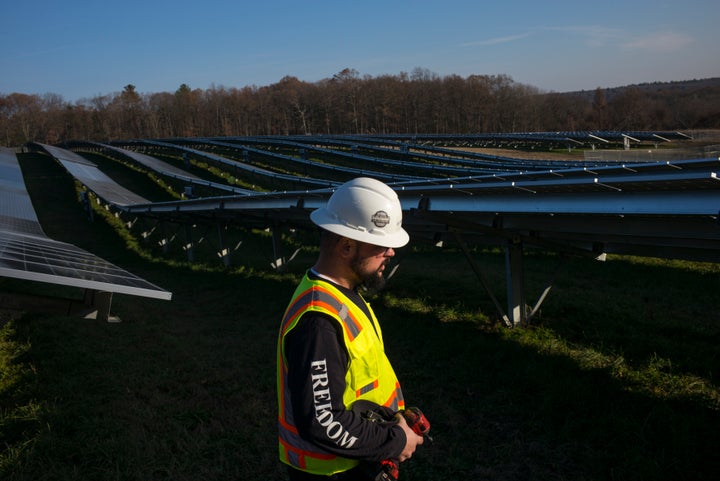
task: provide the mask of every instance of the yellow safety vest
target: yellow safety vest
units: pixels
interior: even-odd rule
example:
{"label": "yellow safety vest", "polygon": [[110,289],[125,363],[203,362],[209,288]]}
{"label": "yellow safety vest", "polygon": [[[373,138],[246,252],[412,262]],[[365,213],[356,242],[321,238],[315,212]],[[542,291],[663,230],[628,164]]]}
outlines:
{"label": "yellow safety vest", "polygon": [[[329,475],[349,470],[360,463],[356,460],[337,456],[300,437],[294,421],[291,403],[291,394],[287,385],[287,365],[284,349],[285,336],[295,327],[303,314],[310,311],[328,314],[342,326],[344,342],[350,358],[349,366],[345,376],[346,387],[343,396],[344,405],[349,410],[357,400],[366,400],[397,410],[405,409],[404,400],[398,379],[385,353],[380,327],[371,308],[367,303],[370,318],[337,288],[325,281],[310,279],[306,274],[294,294],[284,315],[278,341],[277,358],[278,423],[279,431],[279,457],[282,462],[300,470],[314,474]],[[333,426],[332,418],[324,417],[329,437],[341,432],[340,426]],[[339,439],[337,443],[341,445],[348,439]]]}

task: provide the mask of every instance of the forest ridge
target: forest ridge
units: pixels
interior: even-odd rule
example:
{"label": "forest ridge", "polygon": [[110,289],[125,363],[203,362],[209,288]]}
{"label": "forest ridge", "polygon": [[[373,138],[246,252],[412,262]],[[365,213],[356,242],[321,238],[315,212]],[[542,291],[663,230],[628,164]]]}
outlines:
{"label": "forest ridge", "polygon": [[7,146],[18,146],[28,142],[58,143],[69,140],[109,141],[119,139],[209,136],[306,135],[310,134],[471,133],[593,130],[683,130],[720,128],[720,78],[674,82],[649,83],[609,89],[564,93],[544,92],[535,87],[516,82],[506,75],[439,76],[420,67],[410,72],[397,75],[361,76],[355,69],[345,69],[330,78],[310,83],[289,75],[268,86],[192,88],[184,83],[174,92],[140,93],[134,85],[128,84],[119,92],[69,103],[57,94],[0,94],[0,143]]}

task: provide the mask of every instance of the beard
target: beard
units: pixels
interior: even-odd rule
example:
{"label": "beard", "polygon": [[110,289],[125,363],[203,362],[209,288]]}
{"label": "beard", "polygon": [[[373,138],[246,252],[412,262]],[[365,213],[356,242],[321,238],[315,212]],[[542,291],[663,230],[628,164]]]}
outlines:
{"label": "beard", "polygon": [[351,262],[351,268],[356,275],[361,280],[359,285],[369,291],[373,291],[377,292],[382,290],[385,286],[386,280],[381,270],[381,267],[386,266],[388,262],[384,262],[377,270],[368,270],[367,266],[367,262],[356,256]]}

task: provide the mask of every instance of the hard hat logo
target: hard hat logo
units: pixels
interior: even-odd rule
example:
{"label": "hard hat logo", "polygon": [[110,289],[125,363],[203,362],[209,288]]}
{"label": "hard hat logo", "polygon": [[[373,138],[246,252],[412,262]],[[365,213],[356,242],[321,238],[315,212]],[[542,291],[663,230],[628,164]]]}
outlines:
{"label": "hard hat logo", "polygon": [[385,211],[377,211],[371,218],[372,223],[377,227],[382,228],[386,226],[390,223],[390,218]]}

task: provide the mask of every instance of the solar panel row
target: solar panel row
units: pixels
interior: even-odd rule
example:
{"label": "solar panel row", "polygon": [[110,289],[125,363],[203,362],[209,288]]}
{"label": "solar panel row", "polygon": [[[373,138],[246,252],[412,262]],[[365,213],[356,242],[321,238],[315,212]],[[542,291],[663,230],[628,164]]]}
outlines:
{"label": "solar panel row", "polygon": [[72,151],[45,144],[36,144],[41,147],[62,164],[65,169],[76,179],[85,185],[99,197],[112,204],[120,206],[142,203],[147,203],[148,200],[121,186],[103,172],[93,163]]}
{"label": "solar panel row", "polygon": [[[653,244],[662,245],[665,255],[683,258],[718,258],[713,253],[718,241],[714,228],[720,197],[720,184],[714,174],[720,165],[717,159],[627,164],[612,162],[604,164],[576,162],[560,165],[555,169],[503,170],[509,165],[505,158],[500,158],[497,172],[459,177],[428,177],[390,182],[398,193],[405,209],[407,221],[422,234],[434,229],[440,232],[446,230],[438,219],[467,231],[481,230],[486,237],[488,227],[504,224],[504,236],[513,224],[513,233],[527,236],[530,241],[541,237],[546,240],[588,244],[587,216],[610,217],[615,222],[601,222],[602,230],[593,229],[593,244],[603,243],[607,252],[633,250],[639,255],[656,253]],[[332,193],[332,186],[324,189],[265,192],[245,192],[242,197],[227,196],[176,202],[118,204],[124,211],[180,223],[203,218],[263,227],[272,222],[307,223],[306,214],[315,205],[319,205]],[[200,154],[229,166],[238,165],[237,161],[198,149],[223,147],[235,158],[246,156],[247,151],[262,153],[269,159],[276,158],[304,165],[311,163],[333,168],[351,178],[358,170],[305,159],[301,149],[314,142],[328,142],[334,139],[304,137],[302,142],[264,138],[232,138],[227,142],[202,139],[168,139],[164,141],[134,141],[125,143],[127,149],[153,147]],[[681,241],[661,227],[668,224],[668,217],[672,217],[672,225],[688,224],[681,237],[694,241]],[[276,174],[267,169],[241,164],[253,175],[264,175],[275,178]],[[645,234],[634,240],[623,232],[633,231],[632,222],[642,224]],[[524,226],[517,219],[542,215],[544,222],[533,221]],[[294,149],[295,155],[272,151],[280,145]],[[559,228],[557,219],[549,218],[558,215],[566,216]],[[347,155],[348,145],[340,141],[339,148]],[[623,238],[622,247],[607,240]],[[53,153],[64,159],[69,156],[56,149]],[[432,227],[425,224],[431,212],[433,217]],[[377,162],[394,165],[390,160],[377,158]],[[300,175],[283,175],[304,181]],[[365,165],[367,159],[363,156],[358,162]],[[464,220],[457,226],[460,214]],[[703,223],[713,227],[700,228]]]}
{"label": "solar panel row", "polygon": [[249,193],[250,191],[233,186],[209,181],[202,179],[175,166],[146,154],[116,147],[111,145],[85,141],[83,142],[72,142],[73,146],[82,149],[97,150],[103,152],[116,153],[122,158],[127,158],[138,164],[164,176],[185,182],[190,185],[206,186],[220,191],[237,194]]}
{"label": "solar panel row", "polygon": [[[523,244],[593,256],[616,253],[720,262],[720,227],[718,223],[720,184],[715,173],[719,165],[718,158],[664,162],[623,163],[615,161],[532,163],[499,157],[476,157],[446,147],[448,143],[463,141],[469,144],[485,141],[481,136],[359,136],[338,138],[305,136],[296,138],[280,137],[210,139],[192,138],[114,142],[112,146],[166,156],[192,155],[246,178],[246,182],[310,187],[310,190],[285,189],[169,202],[112,202],[109,195],[102,196],[121,212],[176,224],[219,223],[273,229],[274,246],[279,242],[278,228],[283,225],[309,227],[308,212],[324,203],[339,183],[362,174],[386,181],[397,191],[404,209],[404,224],[416,239],[439,240],[473,238],[483,242],[506,244],[509,255],[508,296],[515,323],[524,296],[516,294],[518,287],[512,278],[521,278],[519,258]],[[628,133],[559,133],[509,134],[498,137],[505,140],[591,142],[599,138],[628,139]],[[42,146],[65,165],[70,155]],[[80,171],[90,189],[95,181],[102,192],[103,183]],[[438,141],[445,145],[428,153],[422,149]],[[657,133],[633,133],[637,138],[658,138]],[[682,134],[662,133],[664,137],[680,138]],[[308,177],[309,172],[320,173],[320,177]]]}
{"label": "solar panel row", "polygon": [[[16,156],[10,149],[0,148],[0,276],[81,288],[94,293],[88,297],[94,299],[98,319],[108,319],[112,293],[118,293],[167,300],[171,300],[171,293],[74,245],[50,239],[43,232],[29,197]],[[79,166],[87,166],[82,159],[68,160],[71,156],[65,156],[65,160]]]}
{"label": "solar panel row", "polygon": [[[495,176],[392,184],[400,196],[407,223],[419,232],[446,232],[443,222],[469,232],[483,230],[483,235],[516,233],[527,237],[529,243],[541,239],[573,244],[579,241],[586,245],[604,243],[605,252],[632,252],[637,255],[659,255],[654,246],[663,246],[662,256],[716,261],[720,261],[720,233],[716,221],[720,197],[720,183],[709,169],[717,167],[717,159],[700,161],[611,167],[593,170],[578,169],[509,176]],[[262,193],[240,197],[229,197],[129,206],[127,212],[183,222],[191,216],[196,219],[222,219],[262,228],[274,222],[290,222],[305,226],[308,211],[321,205],[333,189],[306,191]],[[435,222],[423,221],[432,212]],[[590,218],[603,219],[594,223]]]}

